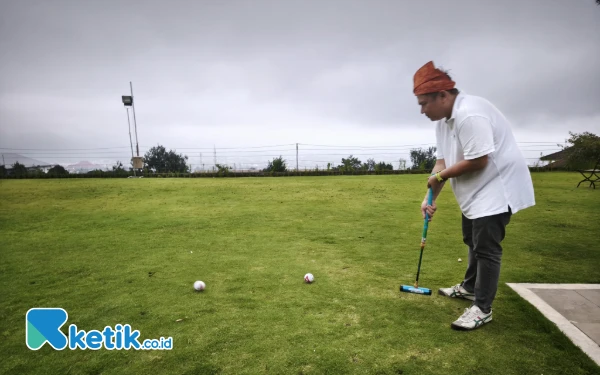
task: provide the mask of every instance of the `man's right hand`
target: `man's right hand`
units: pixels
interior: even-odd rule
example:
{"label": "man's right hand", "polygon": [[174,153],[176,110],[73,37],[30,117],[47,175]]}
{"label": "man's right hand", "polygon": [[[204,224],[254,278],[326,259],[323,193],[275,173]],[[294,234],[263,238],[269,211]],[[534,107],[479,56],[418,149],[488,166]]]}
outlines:
{"label": "man's right hand", "polygon": [[432,202],[432,205],[428,205],[426,200],[424,200],[421,206],[422,216],[424,220],[426,216],[426,212],[429,216],[429,221],[431,221],[434,214],[437,209],[437,207],[435,201]]}

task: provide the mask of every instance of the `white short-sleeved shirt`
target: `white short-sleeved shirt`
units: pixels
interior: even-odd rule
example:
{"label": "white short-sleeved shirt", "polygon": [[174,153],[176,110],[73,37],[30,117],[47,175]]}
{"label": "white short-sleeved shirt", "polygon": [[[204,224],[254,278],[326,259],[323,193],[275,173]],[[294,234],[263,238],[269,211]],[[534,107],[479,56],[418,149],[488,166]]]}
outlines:
{"label": "white short-sleeved shirt", "polygon": [[488,154],[488,163],[484,169],[466,174],[449,180],[456,198],[463,214],[470,219],[474,219],[506,212],[510,206],[512,214],[535,204],[534,190],[529,169],[512,133],[509,122],[497,108],[481,97],[467,95],[460,92],[455,101],[451,118],[439,120],[436,126],[437,159],[444,159],[447,168],[463,160],[471,160]]}

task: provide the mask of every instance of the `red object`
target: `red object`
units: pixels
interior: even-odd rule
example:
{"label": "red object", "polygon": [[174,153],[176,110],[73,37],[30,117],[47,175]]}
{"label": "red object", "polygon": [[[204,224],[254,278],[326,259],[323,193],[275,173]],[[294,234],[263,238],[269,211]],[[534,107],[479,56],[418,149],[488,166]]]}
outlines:
{"label": "red object", "polygon": [[450,79],[447,74],[435,67],[432,61],[430,61],[420,68],[414,75],[414,89],[413,91],[416,96],[420,95],[437,92],[453,89],[455,86],[455,82]]}

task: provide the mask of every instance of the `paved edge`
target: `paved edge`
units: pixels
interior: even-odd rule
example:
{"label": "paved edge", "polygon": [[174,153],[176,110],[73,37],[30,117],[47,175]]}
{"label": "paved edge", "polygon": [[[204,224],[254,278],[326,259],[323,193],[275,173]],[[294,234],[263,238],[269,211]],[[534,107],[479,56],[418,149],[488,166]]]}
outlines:
{"label": "paved edge", "polygon": [[555,284],[505,283],[522,297],[539,310],[544,316],[557,325],[557,326],[568,338],[594,361],[600,366],[600,346],[580,330],[561,314],[554,309],[529,289],[600,289],[600,284]]}

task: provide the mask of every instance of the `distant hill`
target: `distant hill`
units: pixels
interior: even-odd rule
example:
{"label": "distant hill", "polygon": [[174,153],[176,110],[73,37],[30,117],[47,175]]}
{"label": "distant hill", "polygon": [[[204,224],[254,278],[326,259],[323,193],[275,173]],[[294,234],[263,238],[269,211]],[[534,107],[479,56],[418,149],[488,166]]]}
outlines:
{"label": "distant hill", "polygon": [[15,153],[2,153],[3,158],[4,160],[4,164],[7,168],[11,168],[17,161],[21,164],[25,165],[27,167],[53,165],[47,162],[31,158]]}
{"label": "distant hill", "polygon": [[92,163],[88,161],[80,161],[79,163],[73,164],[68,165],[66,168],[69,172],[82,173],[83,173],[94,170],[102,170],[106,169],[104,165],[96,164]]}
{"label": "distant hill", "polygon": [[[11,169],[15,162],[19,162],[29,168],[31,167],[38,166],[46,167],[45,169],[50,167],[56,165],[56,163],[51,163],[27,157],[20,154],[14,153],[3,153],[4,159],[4,164],[7,169]],[[75,164],[66,165],[65,169],[72,173],[85,173],[89,171],[96,170],[106,170],[106,166],[89,162],[90,161],[81,161]],[[1,158],[0,161],[1,164]]]}

